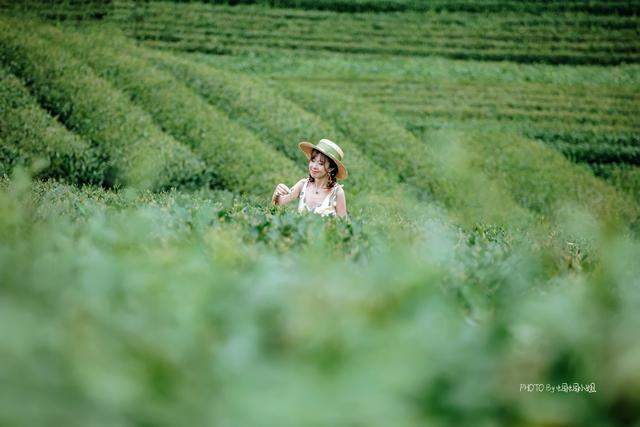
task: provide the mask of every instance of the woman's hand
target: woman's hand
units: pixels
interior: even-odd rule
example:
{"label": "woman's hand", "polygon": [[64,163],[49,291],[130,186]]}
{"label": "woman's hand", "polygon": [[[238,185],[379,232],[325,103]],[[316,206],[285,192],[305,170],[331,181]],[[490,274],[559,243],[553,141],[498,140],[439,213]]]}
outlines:
{"label": "woman's hand", "polygon": [[285,184],[281,183],[277,185],[272,197],[272,202],[275,204],[282,204],[282,202],[286,203],[287,201],[283,200],[282,196],[285,196],[290,194],[291,192],[291,188],[290,190]]}

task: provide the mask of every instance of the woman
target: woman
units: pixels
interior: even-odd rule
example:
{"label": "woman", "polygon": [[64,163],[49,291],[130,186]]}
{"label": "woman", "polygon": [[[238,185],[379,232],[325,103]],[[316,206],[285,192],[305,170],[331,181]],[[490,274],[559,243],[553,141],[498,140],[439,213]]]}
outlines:
{"label": "woman", "polygon": [[272,203],[278,205],[285,205],[295,199],[299,199],[298,212],[304,213],[311,212],[324,216],[336,216],[342,218],[346,217],[347,213],[345,194],[341,185],[337,184],[336,180],[346,178],[348,174],[342,162],[344,155],[340,147],[329,139],[321,139],[317,145],[304,141],[299,144],[300,149],[304,152],[308,160],[309,177],[299,180],[290,190],[286,185],[281,183],[277,185],[272,197]]}

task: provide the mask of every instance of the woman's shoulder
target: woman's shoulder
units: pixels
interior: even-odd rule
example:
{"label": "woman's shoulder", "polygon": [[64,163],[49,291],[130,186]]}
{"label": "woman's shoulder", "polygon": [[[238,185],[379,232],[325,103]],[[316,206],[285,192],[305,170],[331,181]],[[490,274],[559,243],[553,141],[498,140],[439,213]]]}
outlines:
{"label": "woman's shoulder", "polygon": [[334,196],[343,196],[344,194],[344,192],[343,185],[337,183],[334,185],[334,189],[333,192]]}
{"label": "woman's shoulder", "polygon": [[302,191],[306,182],[307,182],[307,178],[303,178],[296,182],[292,188],[293,191]]}

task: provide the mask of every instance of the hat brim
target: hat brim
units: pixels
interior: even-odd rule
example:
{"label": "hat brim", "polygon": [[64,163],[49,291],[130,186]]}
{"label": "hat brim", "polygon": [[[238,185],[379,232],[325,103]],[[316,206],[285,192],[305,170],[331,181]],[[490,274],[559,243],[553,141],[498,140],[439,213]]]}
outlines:
{"label": "hat brim", "polygon": [[348,176],[348,172],[342,162],[336,159],[330,154],[319,148],[317,146],[306,141],[299,142],[299,147],[303,152],[306,155],[307,159],[310,159],[312,150],[314,149],[324,154],[335,162],[338,167],[338,172],[336,175],[336,179],[344,179]]}

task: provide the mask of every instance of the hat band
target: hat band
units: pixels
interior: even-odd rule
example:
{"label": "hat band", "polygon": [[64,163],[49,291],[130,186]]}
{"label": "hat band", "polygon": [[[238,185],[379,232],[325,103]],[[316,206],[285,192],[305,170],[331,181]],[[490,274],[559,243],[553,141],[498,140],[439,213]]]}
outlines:
{"label": "hat band", "polygon": [[340,161],[341,161],[341,157],[342,157],[338,151],[329,145],[323,142],[320,142],[316,147],[321,151],[323,151],[328,155],[334,159]]}

